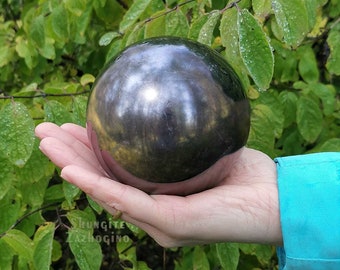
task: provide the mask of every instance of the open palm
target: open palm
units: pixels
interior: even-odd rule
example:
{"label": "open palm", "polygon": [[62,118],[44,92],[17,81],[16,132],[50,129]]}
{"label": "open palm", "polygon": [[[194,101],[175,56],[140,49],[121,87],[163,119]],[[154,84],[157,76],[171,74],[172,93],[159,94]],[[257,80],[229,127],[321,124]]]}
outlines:
{"label": "open palm", "polygon": [[162,195],[150,195],[133,187],[111,180],[101,167],[90,147],[86,131],[83,127],[72,124],[65,124],[60,127],[51,123],[43,123],[36,127],[36,135],[41,139],[40,150],[62,169],[61,175],[64,179],[77,186],[90,196],[111,214],[116,215],[119,210],[122,214],[122,219],[139,227],[145,231],[161,245],[167,247],[226,241],[280,244],[282,240],[279,215],[277,179],[275,163],[266,155],[258,151],[247,148],[243,148],[236,152],[221,159],[201,176],[201,180],[218,179],[218,185],[205,191],[186,196]]}

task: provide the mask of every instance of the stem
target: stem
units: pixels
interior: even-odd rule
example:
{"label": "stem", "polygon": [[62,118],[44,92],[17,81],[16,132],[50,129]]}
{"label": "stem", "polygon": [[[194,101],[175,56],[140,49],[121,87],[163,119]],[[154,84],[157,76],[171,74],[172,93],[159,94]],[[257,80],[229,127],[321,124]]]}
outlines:
{"label": "stem", "polygon": [[13,229],[18,225],[25,219],[30,216],[42,210],[49,208],[49,207],[58,205],[60,203],[51,203],[46,205],[45,205],[39,208],[25,214],[21,217],[4,232],[0,234],[0,240],[4,235],[5,237],[6,233],[12,229]]}

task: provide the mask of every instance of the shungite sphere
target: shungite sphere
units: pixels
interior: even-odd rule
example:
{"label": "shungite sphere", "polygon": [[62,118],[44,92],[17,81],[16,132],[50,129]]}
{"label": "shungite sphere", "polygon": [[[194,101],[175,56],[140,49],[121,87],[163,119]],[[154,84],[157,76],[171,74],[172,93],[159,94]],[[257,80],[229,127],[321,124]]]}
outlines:
{"label": "shungite sphere", "polygon": [[160,37],[145,40],[127,47],[107,65],[96,79],[88,102],[87,115],[87,130],[94,151],[102,166],[110,176],[120,182],[131,185],[150,193],[187,194],[199,191],[208,187],[201,184],[192,184],[185,190],[186,184],[178,185],[182,182],[194,181],[194,177],[202,173],[224,156],[234,152],[244,146],[248,137],[250,122],[250,108],[241,81],[232,68],[219,53],[204,45],[187,39],[171,37]]}

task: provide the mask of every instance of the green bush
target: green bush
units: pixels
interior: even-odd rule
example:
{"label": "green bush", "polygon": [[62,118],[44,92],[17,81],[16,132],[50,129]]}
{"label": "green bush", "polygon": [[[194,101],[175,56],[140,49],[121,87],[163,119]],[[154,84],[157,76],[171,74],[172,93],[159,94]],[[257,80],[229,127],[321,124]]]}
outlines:
{"label": "green bush", "polygon": [[324,151],[340,151],[340,17],[340,2],[336,0],[239,0],[234,2],[209,0],[184,1],[168,0],[37,0],[23,1],[1,0],[0,19],[0,163],[0,269],[196,269],[277,269],[275,250],[273,246],[227,243],[164,250],[142,231],[130,224],[120,221],[114,221],[95,203],[78,189],[59,178],[59,170],[38,150],[39,141],[34,137],[34,128],[39,122],[50,121],[58,124],[73,122],[84,126],[87,98],[95,77],[106,62],[127,45],[149,37],[166,35],[188,37],[210,46],[223,55],[240,75],[246,88],[252,109],[251,128],[248,146],[263,151],[272,157]]}

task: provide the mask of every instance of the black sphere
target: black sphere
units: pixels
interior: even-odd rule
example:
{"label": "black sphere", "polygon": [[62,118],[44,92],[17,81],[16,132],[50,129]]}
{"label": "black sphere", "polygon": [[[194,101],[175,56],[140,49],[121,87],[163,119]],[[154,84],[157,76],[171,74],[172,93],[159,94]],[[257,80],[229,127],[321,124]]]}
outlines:
{"label": "black sphere", "polygon": [[[234,152],[246,144],[250,123],[250,108],[241,81],[234,71],[221,55],[205,45],[187,39],[170,37],[148,39],[127,47],[107,65],[95,81],[88,103],[87,114],[88,134],[97,157],[108,174],[121,182],[139,186],[133,181],[129,181],[128,177],[154,183],[170,183],[189,179],[205,171],[223,156]],[[141,185],[142,189],[149,191]]]}

